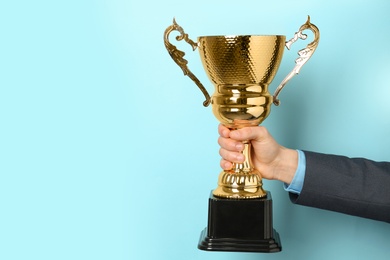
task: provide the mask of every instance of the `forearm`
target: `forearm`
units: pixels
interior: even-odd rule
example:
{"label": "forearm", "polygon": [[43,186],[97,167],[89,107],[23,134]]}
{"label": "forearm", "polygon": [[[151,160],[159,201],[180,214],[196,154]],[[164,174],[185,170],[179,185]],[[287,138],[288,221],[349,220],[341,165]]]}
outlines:
{"label": "forearm", "polygon": [[292,201],[298,204],[364,217],[383,221],[390,222],[390,191],[388,187],[390,180],[390,163],[384,163],[363,159],[353,159],[341,156],[320,154],[319,153],[305,152],[306,158],[306,171],[303,188],[299,196],[291,194]]}

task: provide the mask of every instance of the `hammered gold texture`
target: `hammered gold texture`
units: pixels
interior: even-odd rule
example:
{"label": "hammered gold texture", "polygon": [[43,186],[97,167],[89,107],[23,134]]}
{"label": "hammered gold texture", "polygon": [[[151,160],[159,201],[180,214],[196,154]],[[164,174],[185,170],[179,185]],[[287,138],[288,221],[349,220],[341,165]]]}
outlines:
{"label": "hammered gold texture", "polygon": [[281,62],[285,44],[285,36],[278,35],[260,36],[213,36],[199,37],[198,40],[199,51],[203,65],[211,81],[215,84],[260,84],[258,83],[268,84],[272,81],[278,69]]}

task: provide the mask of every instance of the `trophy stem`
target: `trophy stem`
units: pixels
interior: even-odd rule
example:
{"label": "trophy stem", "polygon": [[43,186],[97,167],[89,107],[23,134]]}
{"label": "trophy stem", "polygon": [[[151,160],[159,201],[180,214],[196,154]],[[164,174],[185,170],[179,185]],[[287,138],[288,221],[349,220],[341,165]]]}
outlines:
{"label": "trophy stem", "polygon": [[251,155],[251,143],[247,141],[243,141],[244,146],[244,150],[242,152],[245,158],[245,161],[242,163],[233,163],[233,169],[235,173],[245,172],[246,173],[253,171],[254,167],[252,166]]}
{"label": "trophy stem", "polygon": [[218,186],[213,192],[214,196],[222,198],[239,199],[248,199],[263,198],[267,196],[267,193],[263,190],[262,185],[262,179],[260,173],[252,166],[251,157],[251,143],[248,141],[243,141],[244,149],[242,152],[245,157],[245,161],[242,163],[234,163],[232,170],[222,171],[219,176]]}

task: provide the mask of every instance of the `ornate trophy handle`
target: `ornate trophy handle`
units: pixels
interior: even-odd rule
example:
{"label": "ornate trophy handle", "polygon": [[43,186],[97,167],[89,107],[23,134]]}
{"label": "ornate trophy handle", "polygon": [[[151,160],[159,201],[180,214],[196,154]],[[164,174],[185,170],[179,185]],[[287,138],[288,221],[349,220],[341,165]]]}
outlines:
{"label": "ornate trophy handle", "polygon": [[312,56],[318,45],[320,36],[319,29],[315,25],[310,23],[310,16],[308,16],[306,23],[301,26],[298,32],[296,32],[293,38],[286,42],[286,47],[290,50],[291,45],[299,39],[305,40],[307,37],[307,35],[302,33],[303,31],[307,29],[311,30],[314,34],[314,40],[310,43],[303,49],[298,52],[299,56],[295,61],[296,64],[292,71],[289,73],[277,88],[273,96],[273,103],[278,106],[280,103],[278,96],[283,88],[287,84],[289,80],[299,73],[301,68],[310,58]]}
{"label": "ornate trophy handle", "polygon": [[191,45],[194,51],[197,49],[198,45],[190,39],[189,40],[188,35],[184,32],[183,28],[176,23],[175,19],[173,19],[173,24],[166,29],[164,33],[164,43],[167,50],[171,57],[182,70],[183,70],[184,74],[190,77],[203,93],[206,99],[203,104],[206,108],[211,102],[210,96],[205,88],[195,75],[188,69],[187,65],[188,61],[184,58],[185,52],[179,50],[173,45],[169,41],[169,36],[172,31],[177,31],[181,34],[175,38],[178,42],[184,39],[187,43]]}

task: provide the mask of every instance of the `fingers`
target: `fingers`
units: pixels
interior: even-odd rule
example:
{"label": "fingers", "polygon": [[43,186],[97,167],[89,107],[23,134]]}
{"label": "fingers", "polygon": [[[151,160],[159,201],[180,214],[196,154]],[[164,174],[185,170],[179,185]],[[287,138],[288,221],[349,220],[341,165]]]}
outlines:
{"label": "fingers", "polygon": [[221,123],[218,128],[218,132],[221,137],[226,138],[231,138],[237,141],[254,140],[260,141],[266,138],[270,135],[269,134],[266,128],[262,126],[246,127],[236,130],[231,130],[223,125]]}
{"label": "fingers", "polygon": [[218,132],[220,136],[225,138],[229,138],[230,130],[226,127],[221,124],[219,124],[218,128]]}
{"label": "fingers", "polygon": [[235,163],[240,163],[244,162],[245,158],[243,154],[242,153],[233,151],[220,148],[219,153],[223,160],[224,160]]}
{"label": "fingers", "polygon": [[225,159],[221,159],[220,164],[221,168],[224,170],[228,170],[232,169],[233,165],[232,162],[224,160]]}
{"label": "fingers", "polygon": [[245,158],[243,154],[240,152],[243,150],[244,146],[241,141],[236,141],[232,139],[229,138],[219,137],[218,142],[221,148],[220,147],[219,153],[222,158],[220,165],[225,170],[231,169],[232,167],[232,163],[240,163],[244,162]]}
{"label": "fingers", "polygon": [[[221,159],[220,164],[221,168],[224,170],[229,170],[233,168],[233,163],[243,163],[244,161],[244,156],[242,154],[238,154],[234,156],[231,152],[229,152],[224,156],[228,155],[230,155],[226,157],[233,158],[240,158],[240,160],[236,160],[232,159],[231,160],[227,160],[223,158]],[[221,152],[220,153],[221,155]]]}
{"label": "fingers", "polygon": [[221,136],[218,139],[218,144],[219,144],[221,148],[231,151],[239,152],[243,150],[244,148],[243,142],[235,140],[230,138],[226,138]]}
{"label": "fingers", "polygon": [[[274,160],[275,154],[277,154],[279,147],[275,140],[274,140],[265,127],[260,126],[250,127],[246,127],[236,130],[232,130],[220,124],[218,128],[219,135],[218,142],[220,146],[219,154],[222,158],[220,162],[221,169],[230,170],[236,164],[245,162],[245,157],[243,153],[244,145],[243,141],[251,141],[252,147],[257,154],[256,159],[258,163],[263,164]],[[268,151],[265,154],[264,151]]]}
{"label": "fingers", "polygon": [[255,127],[247,127],[233,131],[230,132],[229,137],[236,140],[240,141],[249,140],[254,140],[259,141],[263,140],[269,136],[268,132],[266,128],[261,126],[257,126]]}
{"label": "fingers", "polygon": [[219,153],[222,158],[220,162],[220,164],[221,168],[225,170],[229,170],[233,167],[233,163],[241,163],[245,160],[244,156],[241,152],[244,148],[244,146],[242,142],[237,140],[231,139],[230,136],[231,130],[221,124],[220,124],[218,128],[219,137],[218,140],[218,144],[219,144],[221,148],[220,147]]}

